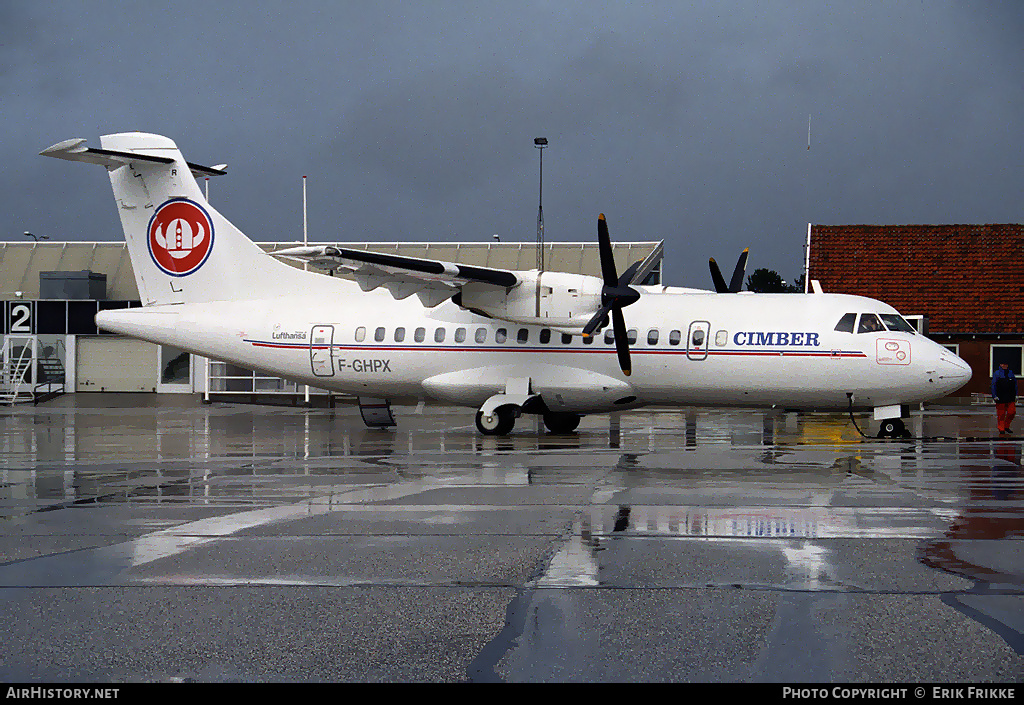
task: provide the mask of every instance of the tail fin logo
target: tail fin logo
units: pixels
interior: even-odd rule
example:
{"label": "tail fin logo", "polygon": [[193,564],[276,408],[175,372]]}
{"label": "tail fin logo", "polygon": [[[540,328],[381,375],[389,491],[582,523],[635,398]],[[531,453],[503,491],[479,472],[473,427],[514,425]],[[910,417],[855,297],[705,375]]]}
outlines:
{"label": "tail fin logo", "polygon": [[148,247],[153,260],[162,271],[172,276],[185,276],[198,270],[205,262],[212,250],[214,233],[211,219],[204,209],[193,201],[181,197],[167,201],[158,208],[151,219],[148,229]]}

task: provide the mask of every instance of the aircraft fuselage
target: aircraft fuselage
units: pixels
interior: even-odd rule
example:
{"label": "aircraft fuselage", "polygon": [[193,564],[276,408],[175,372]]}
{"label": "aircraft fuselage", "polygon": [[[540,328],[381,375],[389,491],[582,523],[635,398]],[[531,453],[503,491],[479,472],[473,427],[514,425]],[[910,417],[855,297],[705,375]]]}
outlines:
{"label": "aircraft fuselage", "polygon": [[591,413],[649,405],[783,406],[787,408],[848,409],[851,393],[856,409],[914,403],[942,397],[965,383],[971,372],[955,355],[919,334],[890,330],[868,333],[837,332],[834,327],[845,313],[896,313],[889,305],[863,297],[823,294],[719,294],[645,290],[640,301],[628,310],[627,325],[637,336],[631,347],[633,374],[625,377],[617,364],[614,344],[602,330],[589,341],[545,328],[485,318],[448,302],[426,309],[413,297],[397,301],[384,292],[343,292],[349,283],[338,281],[322,296],[285,297],[258,301],[163,305],[103,312],[96,318],[100,327],[259,370],[321,388],[368,397],[416,397],[478,408],[491,395],[504,391],[509,380],[525,380],[550,410]]}

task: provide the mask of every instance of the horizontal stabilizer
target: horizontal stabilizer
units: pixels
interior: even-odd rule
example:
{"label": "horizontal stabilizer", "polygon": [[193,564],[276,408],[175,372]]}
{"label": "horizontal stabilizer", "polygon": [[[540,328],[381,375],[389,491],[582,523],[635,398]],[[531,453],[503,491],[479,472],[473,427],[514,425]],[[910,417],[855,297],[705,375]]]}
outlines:
{"label": "horizontal stabilizer", "polygon": [[[40,152],[41,155],[73,161],[79,161],[101,165],[109,169],[114,169],[132,162],[146,162],[165,165],[174,163],[174,159],[167,157],[115,150],[92,148],[85,146],[86,139],[80,138],[74,138],[56,144]],[[193,175],[198,176],[225,175],[227,166],[224,164],[208,167],[188,162],[186,163]]]}

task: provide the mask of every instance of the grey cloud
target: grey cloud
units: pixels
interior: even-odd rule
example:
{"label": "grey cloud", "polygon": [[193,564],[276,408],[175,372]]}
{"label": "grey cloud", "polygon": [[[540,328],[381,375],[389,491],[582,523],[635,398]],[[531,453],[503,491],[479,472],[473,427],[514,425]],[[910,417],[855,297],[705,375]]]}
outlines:
{"label": "grey cloud", "polygon": [[[449,6],[407,1],[372,3],[302,2],[289,5],[169,2],[162,5],[89,2],[0,4],[0,83],[5,139],[0,145],[0,225],[8,234],[47,227],[53,237],[116,238],[117,221],[103,173],[36,157],[38,150],[63,138],[132,129],[168,134],[193,161],[230,162],[229,177],[212,182],[214,203],[245,231],[260,239],[301,237],[300,175],[309,174],[311,233],[321,239],[489,239],[491,232],[531,241],[535,227],[538,159],[531,138],[546,135],[552,142],[545,154],[545,229],[551,239],[593,239],[596,212],[606,211],[616,239],[666,238],[671,282],[705,285],[707,255],[727,261],[746,244],[752,247],[751,266],[773,267],[789,278],[800,271],[805,223],[1019,221],[1019,170],[1024,101],[1020,88],[1022,7],[1018,1],[948,5],[898,2],[820,3],[477,3]],[[807,115],[812,114],[812,150],[806,150]]]}

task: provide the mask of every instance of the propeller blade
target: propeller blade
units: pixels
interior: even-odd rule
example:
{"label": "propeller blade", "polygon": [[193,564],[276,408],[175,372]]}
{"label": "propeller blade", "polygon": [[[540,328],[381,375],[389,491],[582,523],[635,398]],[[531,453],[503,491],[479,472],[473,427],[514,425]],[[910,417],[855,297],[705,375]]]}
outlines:
{"label": "propeller blade", "polygon": [[630,285],[638,270],[642,264],[642,261],[636,261],[618,278],[618,287],[626,286]]}
{"label": "propeller blade", "polygon": [[641,261],[635,262],[624,271],[621,277],[617,276],[606,218],[602,212],[598,220],[598,241],[600,260],[604,283],[601,294],[601,307],[583,328],[583,336],[588,337],[602,325],[606,325],[610,313],[613,326],[617,356],[620,368],[627,377],[631,374],[631,362],[629,348],[628,335],[622,309],[640,299],[640,292],[630,286],[641,266]]}
{"label": "propeller blade", "polygon": [[618,306],[612,309],[612,317],[615,342],[619,365],[623,373],[627,376],[631,376],[631,364],[628,340],[628,335],[622,311]]}
{"label": "propeller blade", "polygon": [[749,248],[745,248],[739,258],[730,283],[729,291],[733,293],[738,293],[742,288],[746,264],[749,252]]}
{"label": "propeller blade", "polygon": [[600,213],[598,221],[598,241],[601,269],[605,286],[615,287],[618,283],[618,278],[613,257],[607,222],[603,213]]}
{"label": "propeller blade", "polygon": [[603,320],[606,319],[608,314],[612,309],[612,305],[607,305],[601,307],[597,312],[584,327],[582,332],[585,337],[589,337],[597,328],[601,326]]}
{"label": "propeller blade", "polygon": [[710,258],[709,263],[712,279],[717,293],[728,293],[729,289],[714,258]]}

